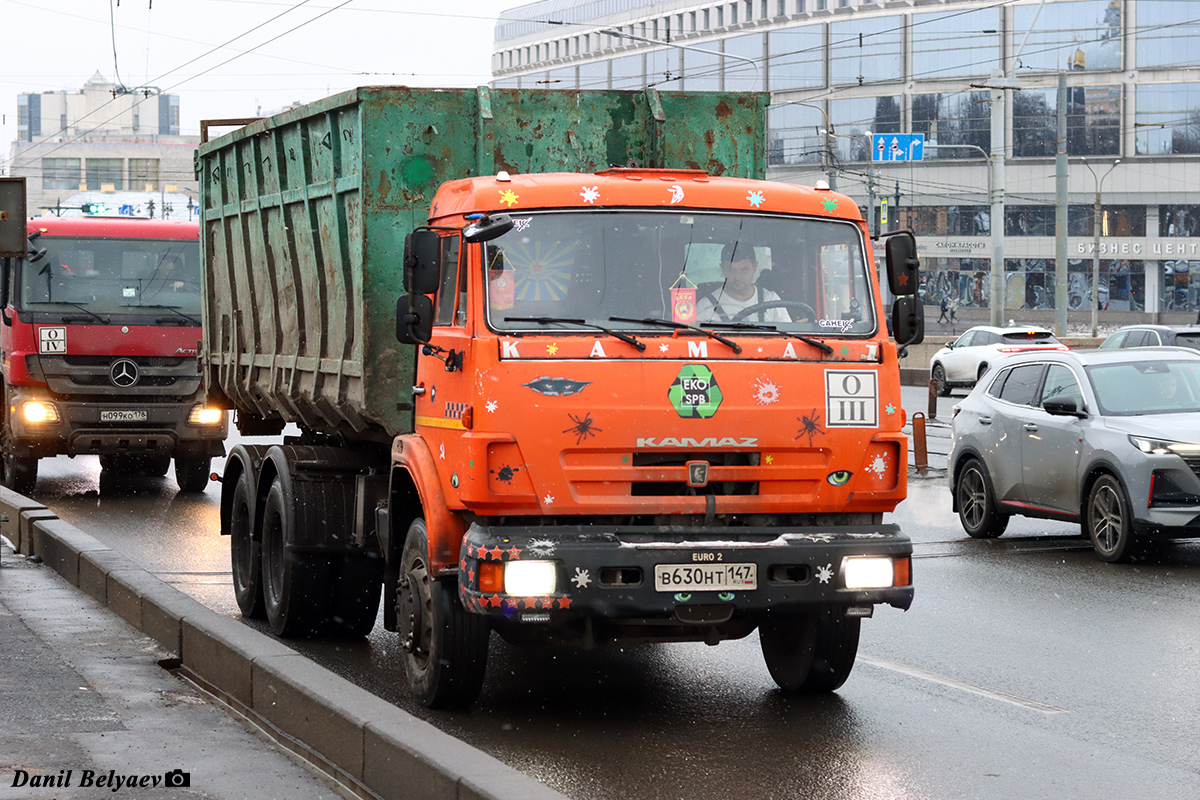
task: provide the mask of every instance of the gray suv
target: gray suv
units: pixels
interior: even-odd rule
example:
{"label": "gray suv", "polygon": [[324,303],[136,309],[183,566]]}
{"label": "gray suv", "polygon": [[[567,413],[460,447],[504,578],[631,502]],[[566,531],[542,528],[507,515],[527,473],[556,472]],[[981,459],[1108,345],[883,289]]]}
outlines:
{"label": "gray suv", "polygon": [[1154,539],[1200,537],[1200,354],[1173,348],[1025,353],[996,362],[965,400],[955,406],[948,474],[954,507],[967,534],[978,539],[1001,536],[1011,514],[1080,522],[1102,561],[1131,561]]}

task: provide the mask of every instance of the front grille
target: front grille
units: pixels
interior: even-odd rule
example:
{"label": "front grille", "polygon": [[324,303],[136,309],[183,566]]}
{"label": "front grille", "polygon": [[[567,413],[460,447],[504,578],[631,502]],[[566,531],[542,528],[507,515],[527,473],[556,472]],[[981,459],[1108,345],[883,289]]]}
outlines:
{"label": "front grille", "polygon": [[[188,363],[194,366],[196,359],[191,357],[143,356],[133,357],[112,355],[108,356],[94,356],[67,355],[54,358],[72,367],[109,367],[116,360],[120,358],[127,358],[135,362],[139,368],[164,368],[177,367],[183,364]],[[51,359],[43,355],[43,369]]]}

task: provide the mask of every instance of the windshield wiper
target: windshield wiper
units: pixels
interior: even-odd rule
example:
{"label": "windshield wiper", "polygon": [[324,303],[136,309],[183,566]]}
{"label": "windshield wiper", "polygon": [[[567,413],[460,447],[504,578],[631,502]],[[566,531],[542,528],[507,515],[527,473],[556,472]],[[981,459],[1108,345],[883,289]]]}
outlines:
{"label": "windshield wiper", "polygon": [[[162,304],[138,304],[133,307],[142,308],[151,308],[168,310],[182,318],[192,325],[200,325],[202,322],[193,316],[180,311],[176,307]],[[156,324],[166,321],[174,321],[175,318],[160,317],[155,319]]]}
{"label": "windshield wiper", "polygon": [[557,323],[578,325],[588,328],[601,331],[633,346],[640,352],[646,351],[646,345],[631,335],[625,334],[602,326],[587,322],[581,319],[550,317],[504,317],[505,322],[530,322],[545,325]]}
{"label": "windshield wiper", "polygon": [[786,331],[780,331],[776,326],[766,325],[757,325],[749,323],[732,322],[730,323],[710,323],[711,327],[724,329],[729,328],[743,330],[757,330],[775,333],[799,340],[811,346],[828,355],[834,352],[832,347],[821,341],[804,335]]}
{"label": "windshield wiper", "polygon": [[[56,300],[52,302],[65,304],[77,308],[89,316],[85,318],[85,322],[88,318],[96,320],[102,324],[109,324],[109,320],[94,312],[82,305],[66,301]],[[63,322],[68,323],[78,318],[74,315],[63,315]]]}
{"label": "windshield wiper", "polygon": [[711,331],[700,327],[656,318],[639,318],[609,317],[609,320],[656,325],[681,330],[689,330],[702,333],[730,347],[736,355],[742,352],[742,347],[735,342]]}

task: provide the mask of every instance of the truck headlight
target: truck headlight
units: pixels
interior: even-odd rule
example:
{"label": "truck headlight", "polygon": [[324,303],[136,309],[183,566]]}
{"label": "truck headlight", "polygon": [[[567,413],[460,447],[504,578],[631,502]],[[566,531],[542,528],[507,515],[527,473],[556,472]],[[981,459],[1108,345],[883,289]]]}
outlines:
{"label": "truck headlight", "polygon": [[35,401],[27,401],[22,406],[22,415],[25,422],[30,423],[37,423],[58,422],[60,418],[56,408],[53,404],[47,402]]}
{"label": "truck headlight", "polygon": [[504,590],[506,594],[522,597],[546,595],[555,593],[557,569],[554,561],[510,561],[505,563],[504,580]]}
{"label": "truck headlight", "polygon": [[196,405],[192,410],[188,419],[188,423],[199,425],[211,425],[220,423],[223,419],[224,415],[224,410],[219,408],[209,407],[201,405]]}
{"label": "truck headlight", "polygon": [[905,579],[903,584],[896,582],[903,570],[897,570],[892,558],[884,556],[846,557],[843,562],[843,570],[844,584],[847,589],[867,589],[888,588],[898,585],[905,585],[909,582]]}

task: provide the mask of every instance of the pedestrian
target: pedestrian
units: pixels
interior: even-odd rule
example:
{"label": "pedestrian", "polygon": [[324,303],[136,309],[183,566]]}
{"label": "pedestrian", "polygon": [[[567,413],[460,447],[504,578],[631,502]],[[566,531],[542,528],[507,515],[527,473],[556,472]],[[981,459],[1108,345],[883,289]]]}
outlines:
{"label": "pedestrian", "polygon": [[948,318],[947,317],[949,306],[947,299],[944,295],[940,303],[940,315],[938,321],[940,323],[947,322]]}
{"label": "pedestrian", "polygon": [[950,304],[949,313],[949,319],[952,324],[956,322],[956,317],[957,299],[952,297]]}

